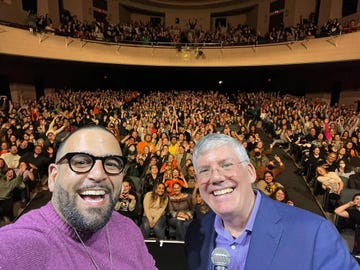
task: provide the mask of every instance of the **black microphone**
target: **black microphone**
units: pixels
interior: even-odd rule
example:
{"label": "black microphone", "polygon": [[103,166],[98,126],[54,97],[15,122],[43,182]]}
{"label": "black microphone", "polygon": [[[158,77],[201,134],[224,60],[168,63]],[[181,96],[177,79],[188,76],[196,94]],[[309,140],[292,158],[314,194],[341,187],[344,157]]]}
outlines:
{"label": "black microphone", "polygon": [[218,247],[214,249],[211,255],[211,259],[213,264],[214,264],[214,270],[227,270],[230,262],[230,255],[228,251],[224,248]]}

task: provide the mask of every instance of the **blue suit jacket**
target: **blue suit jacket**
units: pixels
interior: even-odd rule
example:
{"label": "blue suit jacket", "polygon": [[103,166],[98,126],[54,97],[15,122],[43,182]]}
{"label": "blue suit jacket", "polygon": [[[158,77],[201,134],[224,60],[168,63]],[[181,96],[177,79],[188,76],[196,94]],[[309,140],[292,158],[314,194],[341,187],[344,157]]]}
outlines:
{"label": "blue suit jacket", "polygon": [[[256,216],[245,266],[245,270],[290,270],[314,270],[323,269],[330,270],[344,269],[348,270],[353,269],[360,269],[359,265],[351,255],[343,240],[340,236],[334,225],[323,218],[307,211],[281,203],[275,201],[262,194],[262,196],[259,210]],[[215,214],[211,212],[201,219],[193,221],[188,229],[185,244],[185,250],[187,258],[188,270],[213,270],[213,266],[211,262],[211,253],[215,247],[215,243],[216,233],[214,229],[214,224]]]}

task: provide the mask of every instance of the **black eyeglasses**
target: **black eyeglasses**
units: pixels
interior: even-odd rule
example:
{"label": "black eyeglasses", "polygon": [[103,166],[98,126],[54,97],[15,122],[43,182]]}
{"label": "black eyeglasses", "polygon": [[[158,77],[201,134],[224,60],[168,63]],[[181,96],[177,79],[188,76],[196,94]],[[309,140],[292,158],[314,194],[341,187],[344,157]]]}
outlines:
{"label": "black eyeglasses", "polygon": [[97,157],[90,154],[78,152],[71,152],[66,154],[55,163],[59,165],[62,161],[67,160],[71,170],[77,173],[86,173],[90,171],[93,167],[96,161],[97,160],[101,160],[105,172],[110,175],[117,175],[121,173],[124,169],[126,163],[126,159],[122,156],[114,155],[101,157]]}

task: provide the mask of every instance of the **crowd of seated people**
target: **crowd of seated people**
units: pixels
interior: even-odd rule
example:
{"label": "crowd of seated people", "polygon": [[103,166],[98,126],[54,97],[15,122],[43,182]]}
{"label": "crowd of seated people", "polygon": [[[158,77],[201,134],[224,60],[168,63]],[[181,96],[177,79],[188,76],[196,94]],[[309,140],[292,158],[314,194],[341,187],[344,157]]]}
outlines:
{"label": "crowd of seated people", "polygon": [[302,22],[290,27],[285,27],[281,25],[274,27],[267,33],[258,33],[255,29],[248,25],[244,24],[230,25],[218,25],[213,31],[206,31],[197,22],[197,18],[189,19],[185,27],[182,28],[177,25],[173,25],[166,27],[160,24],[137,22],[112,24],[106,21],[80,21],[76,15],[72,15],[69,11],[63,10],[60,16],[60,25],[54,29],[52,21],[47,15],[36,16],[30,20],[29,25],[35,31],[53,33],[63,36],[92,40],[121,43],[137,43],[141,44],[158,43],[168,44],[187,43],[207,43],[220,44],[227,46],[283,42],[301,40],[308,38],[322,37],[336,35],[343,33],[355,32],[359,27],[355,20],[341,24],[337,18],[330,19],[320,26],[313,23],[305,18]]}
{"label": "crowd of seated people", "polygon": [[[255,168],[257,177],[255,186],[271,197],[291,205],[295,204],[287,197],[286,184],[277,182],[277,176],[287,169],[280,158],[271,151],[275,148],[284,146],[302,168],[301,174],[315,178],[320,175],[319,166],[342,177],[351,177],[357,174],[348,174],[353,170],[355,159],[359,156],[360,122],[359,110],[355,106],[339,107],[330,107],[326,103],[288,95],[282,95],[278,92],[266,92],[248,93],[244,92],[226,93],[215,91],[175,91],[142,93],[135,91],[117,91],[109,90],[87,91],[76,91],[68,89],[41,97],[37,100],[27,100],[22,104],[16,104],[4,97],[0,100],[1,150],[0,166],[1,171],[0,188],[7,187],[6,196],[0,197],[0,218],[12,218],[8,210],[16,197],[16,189],[25,189],[24,203],[28,202],[30,193],[46,189],[48,163],[53,162],[59,144],[72,132],[79,127],[91,124],[106,126],[116,136],[128,161],[125,168],[124,187],[115,210],[130,217],[141,227],[145,237],[167,237],[182,240],[189,222],[194,218],[199,218],[209,210],[202,200],[197,188],[191,158],[194,145],[204,135],[215,132],[227,134],[241,141],[246,149]],[[268,133],[274,141],[279,139],[278,129],[288,129],[289,141],[272,144],[266,142]],[[332,190],[341,198],[341,191],[345,185]],[[320,188],[329,189],[319,178]],[[4,181],[14,181],[14,185],[9,185]],[[8,158],[13,154],[17,158]],[[12,170],[20,177],[16,178]]]}

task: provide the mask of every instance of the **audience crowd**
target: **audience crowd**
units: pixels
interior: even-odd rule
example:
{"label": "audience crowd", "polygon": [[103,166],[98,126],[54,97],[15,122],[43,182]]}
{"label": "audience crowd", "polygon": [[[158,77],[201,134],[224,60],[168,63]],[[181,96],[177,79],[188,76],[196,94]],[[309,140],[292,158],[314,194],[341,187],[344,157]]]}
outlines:
{"label": "audience crowd", "polygon": [[[351,106],[330,106],[324,102],[308,100],[304,97],[282,95],[278,92],[237,93],[226,93],[215,91],[177,91],[140,93],[135,91],[115,91],[111,90],[79,91],[67,89],[43,96],[36,100],[26,100],[18,104],[3,96],[0,101],[0,139],[1,143],[0,170],[0,217],[12,221],[14,201],[21,202],[20,207],[25,207],[33,194],[46,189],[48,164],[53,162],[59,145],[70,133],[82,126],[91,124],[105,126],[116,136],[127,159],[123,187],[116,210],[132,219],[140,226],[145,237],[173,238],[183,240],[186,229],[193,218],[201,218],[209,209],[199,194],[191,159],[194,146],[201,137],[214,132],[228,134],[241,142],[247,150],[257,174],[256,187],[279,202],[295,205],[288,195],[286,182],[279,183],[276,178],[287,169],[280,157],[272,152],[275,147],[282,147],[294,160],[299,168],[298,173],[304,176],[315,192],[335,194],[328,203],[333,205],[324,210],[331,212],[340,203],[342,191],[350,183],[356,184],[356,177],[360,177],[359,167],[360,137],[360,115],[355,103]],[[353,181],[343,183],[345,178],[353,178]],[[324,178],[330,176],[335,180]]]}
{"label": "audience crowd", "polygon": [[46,15],[37,17],[30,14],[28,25],[37,32],[48,32],[63,36],[92,40],[121,43],[134,43],[145,44],[154,43],[166,45],[197,43],[218,44],[225,46],[246,45],[303,40],[307,38],[312,38],[336,35],[357,31],[359,27],[355,20],[341,24],[337,18],[330,19],[322,25],[316,25],[309,20],[305,19],[296,25],[288,27],[281,25],[274,27],[267,33],[258,33],[255,29],[248,25],[244,24],[233,25],[229,24],[225,25],[218,24],[215,30],[204,30],[202,26],[198,24],[196,18],[189,19],[184,28],[177,25],[165,26],[158,23],[146,22],[137,22],[112,24],[106,21],[80,21],[76,15],[72,15],[69,11],[64,10],[61,14],[60,19],[60,26],[54,27],[51,19]]}

